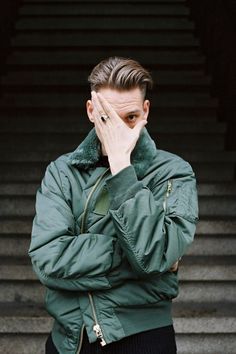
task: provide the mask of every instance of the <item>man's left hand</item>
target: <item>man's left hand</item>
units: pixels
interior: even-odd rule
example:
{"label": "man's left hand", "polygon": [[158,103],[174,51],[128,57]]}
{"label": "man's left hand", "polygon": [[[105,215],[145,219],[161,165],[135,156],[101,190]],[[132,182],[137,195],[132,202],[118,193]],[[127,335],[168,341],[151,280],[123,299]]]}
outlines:
{"label": "man's left hand", "polygon": [[[141,129],[148,123],[144,119],[137,123],[134,128],[131,128],[126,125],[106,99],[99,93],[92,91],[92,100],[94,108],[94,120],[95,126],[98,131],[107,154],[112,174],[116,174],[124,168],[130,166],[130,157],[140,135]],[[109,117],[104,123],[100,117],[104,115]]]}

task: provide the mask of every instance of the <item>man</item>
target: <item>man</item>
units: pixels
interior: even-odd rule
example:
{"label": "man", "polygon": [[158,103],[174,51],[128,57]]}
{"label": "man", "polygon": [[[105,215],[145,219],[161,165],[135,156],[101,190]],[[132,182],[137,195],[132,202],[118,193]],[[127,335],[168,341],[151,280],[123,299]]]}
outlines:
{"label": "man", "polygon": [[87,114],[94,127],[74,152],[62,155],[48,166],[40,188],[37,192],[36,209],[29,252],[35,272],[40,280],[46,287],[46,309],[55,320],[46,344],[46,353],[77,354],[109,353],[146,354],[176,354],[175,334],[172,321],[171,310],[172,299],[178,295],[178,262],[193,240],[198,218],[198,207],[195,175],[190,165],[177,155],[158,149],[145,128],[148,116],[150,103],[146,98],[146,90],[153,83],[150,74],[136,61],[112,56],[98,64],[93,70],[89,78],[91,89],[91,99],[87,101]]}

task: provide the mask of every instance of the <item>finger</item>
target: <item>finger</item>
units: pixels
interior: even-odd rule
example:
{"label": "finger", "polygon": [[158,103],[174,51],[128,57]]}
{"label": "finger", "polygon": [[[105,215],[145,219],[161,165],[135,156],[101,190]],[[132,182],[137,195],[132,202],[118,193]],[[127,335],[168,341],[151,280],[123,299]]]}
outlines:
{"label": "finger", "polygon": [[147,120],[142,119],[141,121],[137,123],[133,129],[136,131],[137,131],[137,132],[139,135],[141,131],[147,123]]}
{"label": "finger", "polygon": [[179,262],[177,261],[178,262],[174,263],[170,269],[170,271],[175,272],[178,268]]}
{"label": "finger", "polygon": [[116,112],[110,104],[104,97],[101,93],[98,92],[97,95],[97,97],[103,109],[110,118],[120,124],[121,123],[123,123],[124,124],[121,118],[120,118]]}
{"label": "finger", "polygon": [[101,104],[98,99],[97,95],[95,91],[92,91],[91,94],[92,97],[92,101],[94,105],[99,113],[99,117],[100,117],[105,114],[107,114],[106,110],[105,112]]}
{"label": "finger", "polygon": [[103,133],[106,128],[106,122],[104,123],[101,119],[100,113],[98,111],[96,106],[94,104],[94,118],[96,126],[100,129],[99,130],[102,134],[103,136]]}

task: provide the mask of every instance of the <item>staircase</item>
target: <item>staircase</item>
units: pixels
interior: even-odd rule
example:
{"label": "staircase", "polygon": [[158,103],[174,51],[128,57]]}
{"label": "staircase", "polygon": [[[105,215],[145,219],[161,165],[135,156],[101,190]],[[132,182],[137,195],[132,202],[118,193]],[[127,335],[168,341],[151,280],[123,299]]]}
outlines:
{"label": "staircase", "polygon": [[44,289],[33,274],[27,253],[29,245],[32,221],[34,214],[35,194],[48,163],[61,154],[75,149],[91,127],[85,113],[85,101],[89,96],[89,88],[86,81],[91,68],[102,59],[112,55],[132,57],[151,70],[156,84],[150,98],[152,102],[148,128],[158,147],[178,154],[190,162],[197,175],[200,207],[200,218],[194,243],[180,263],[180,295],[174,302],[174,320],[179,354],[236,354],[236,348],[236,202],[236,182],[235,177],[236,151],[224,151],[226,124],[217,120],[217,100],[209,96],[211,79],[204,73],[205,59],[201,52],[198,39],[194,38],[194,25],[189,19],[189,11],[184,0],[116,0],[93,1],[41,0],[23,0],[11,45],[11,52],[7,61],[7,71],[1,81],[3,94],[0,100],[0,164],[1,168],[0,183],[0,354],[44,354],[44,343],[52,323],[43,306]]}

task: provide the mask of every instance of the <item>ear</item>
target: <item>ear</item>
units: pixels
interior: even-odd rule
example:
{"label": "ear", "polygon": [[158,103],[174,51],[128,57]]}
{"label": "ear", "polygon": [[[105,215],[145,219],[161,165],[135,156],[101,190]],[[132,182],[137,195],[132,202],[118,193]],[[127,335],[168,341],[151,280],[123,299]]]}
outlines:
{"label": "ear", "polygon": [[149,100],[145,100],[143,104],[144,119],[147,120],[149,113],[150,106],[150,102]]}
{"label": "ear", "polygon": [[93,112],[93,105],[91,100],[87,100],[86,105],[87,114],[89,119],[92,123],[94,123]]}

